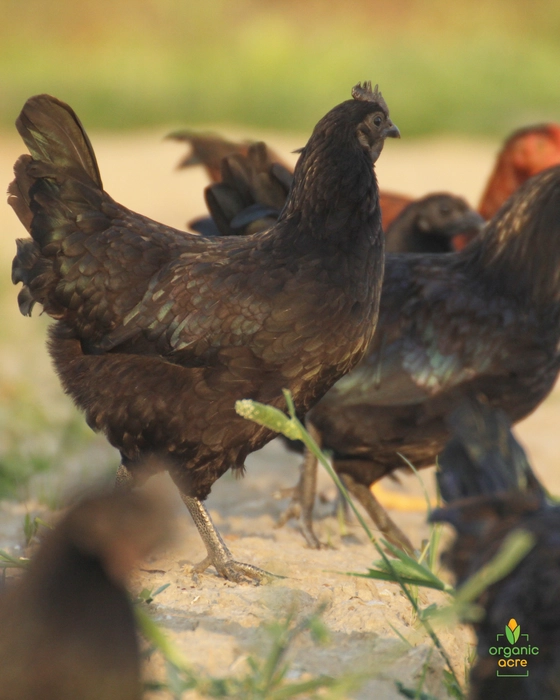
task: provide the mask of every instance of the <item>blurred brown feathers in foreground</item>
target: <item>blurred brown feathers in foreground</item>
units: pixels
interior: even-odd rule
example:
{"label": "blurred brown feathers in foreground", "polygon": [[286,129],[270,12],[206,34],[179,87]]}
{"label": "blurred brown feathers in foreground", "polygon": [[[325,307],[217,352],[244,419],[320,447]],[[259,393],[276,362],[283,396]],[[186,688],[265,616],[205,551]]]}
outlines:
{"label": "blurred brown feathers in foreground", "polygon": [[0,597],[0,700],[139,700],[141,696],[140,655],[134,614],[126,587],[128,575],[134,566],[167,538],[169,521],[165,515],[164,502],[142,493],[114,493],[86,497],[63,516],[54,531],[48,533],[24,576]]}

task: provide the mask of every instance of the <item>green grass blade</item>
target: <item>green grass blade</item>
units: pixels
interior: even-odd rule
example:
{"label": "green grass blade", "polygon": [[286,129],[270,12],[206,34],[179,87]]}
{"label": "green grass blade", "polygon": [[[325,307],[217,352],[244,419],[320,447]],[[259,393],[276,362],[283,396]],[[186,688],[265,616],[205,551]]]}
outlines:
{"label": "green grass blade", "polygon": [[461,618],[470,613],[471,604],[491,585],[504,578],[523,560],[535,545],[536,539],[534,535],[526,530],[518,529],[508,534],[495,556],[477,572],[464,583],[456,592],[453,604],[436,612],[431,618],[448,623],[455,617]]}
{"label": "green grass blade", "polygon": [[0,549],[0,569],[15,568],[26,569],[29,565],[29,560],[22,558],[16,558],[10,555],[6,552]]}
{"label": "green grass blade", "polygon": [[295,415],[295,409],[290,393],[285,389],[284,394],[291,417],[289,418],[279,410],[248,399],[235,402],[235,408],[238,414],[259,424],[281,433],[291,439],[300,439],[315,456],[327,471],[343,495],[369,539],[382,557],[385,566],[394,578],[409,601],[414,611],[428,635],[441,654],[457,686],[460,687],[459,681],[446,651],[427,618],[423,616],[413,595],[379,544],[359,511],[356,507],[347,490],[332,467],[329,461]]}

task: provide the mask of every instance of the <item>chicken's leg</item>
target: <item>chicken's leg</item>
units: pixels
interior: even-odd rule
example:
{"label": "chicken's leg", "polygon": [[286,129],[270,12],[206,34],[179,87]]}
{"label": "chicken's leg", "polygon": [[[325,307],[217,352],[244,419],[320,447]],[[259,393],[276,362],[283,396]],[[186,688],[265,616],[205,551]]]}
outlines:
{"label": "chicken's leg", "polygon": [[[215,526],[206,508],[198,498],[188,496],[180,492],[181,498],[187,507],[203,541],[206,547],[208,555],[204,560],[193,566],[193,572],[200,573],[204,571],[211,565],[215,567],[219,575],[234,582],[242,582],[248,578],[260,581],[271,579],[273,575],[252,565],[235,561]],[[129,489],[138,484],[135,475],[122,463],[117,470],[115,488]]]}
{"label": "chicken's leg", "polygon": [[387,540],[397,547],[410,554],[414,554],[414,548],[409,539],[394,522],[366,485],[358,483],[349,474],[342,474],[341,478],[350,494],[355,497],[364,508],[382,534],[386,537]]}
{"label": "chicken's leg", "polygon": [[188,509],[206,547],[208,555],[205,559],[193,566],[193,572],[200,573],[204,571],[211,565],[215,567],[219,575],[234,582],[242,582],[247,577],[259,581],[270,579],[273,575],[252,565],[239,562],[234,559],[215,526],[205,506],[198,498],[186,495],[181,493],[181,497]]}
{"label": "chicken's leg", "polygon": [[[277,522],[276,526],[281,527],[292,518],[298,518],[303,535],[310,548],[319,549],[321,545],[313,530],[313,512],[317,481],[317,457],[306,447],[304,461],[300,469],[300,478],[293,492],[292,500]],[[307,423],[306,428],[317,444],[321,445],[321,435],[312,424]]]}

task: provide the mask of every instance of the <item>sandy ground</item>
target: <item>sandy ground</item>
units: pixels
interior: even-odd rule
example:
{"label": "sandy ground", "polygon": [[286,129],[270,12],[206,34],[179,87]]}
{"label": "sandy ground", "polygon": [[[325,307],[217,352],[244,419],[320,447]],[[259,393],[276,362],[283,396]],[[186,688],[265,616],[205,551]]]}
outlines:
{"label": "sandy ground", "polygon": [[[265,653],[267,640],[262,624],[282,616],[294,605],[302,614],[311,612],[321,601],[326,604],[324,620],[332,635],[329,645],[316,646],[304,635],[291,652],[290,679],[301,679],[322,673],[365,672],[369,680],[347,697],[396,699],[395,678],[414,688],[428,658],[428,670],[424,689],[439,698],[448,697],[442,685],[443,662],[416,624],[409,605],[396,586],[348,576],[344,572],[364,572],[378,556],[354,522],[343,537],[336,519],[321,505],[316,528],[320,539],[331,546],[319,551],[308,550],[294,524],[274,530],[275,520],[287,502],[273,499],[273,493],[296,482],[298,459],[276,441],[248,459],[246,478],[237,481],[227,473],[215,486],[208,502],[210,512],[235,556],[284,577],[267,586],[232,585],[210,572],[193,581],[188,566],[204,556],[203,546],[179,499],[175,497],[178,537],[175,544],[145,564],[134,576],[133,589],[171,584],[151,605],[156,618],[198,671],[218,675],[245,674],[248,656]],[[120,202],[166,224],[183,227],[186,220],[204,212],[202,193],[206,180],[201,170],[173,171],[183,147],[161,139],[164,131],[126,135],[92,135],[106,189]],[[444,140],[409,143],[405,140],[388,143],[377,168],[381,187],[416,195],[445,189],[462,194],[476,205],[498,144]],[[557,424],[560,413],[560,395],[556,389],[536,413],[516,429],[539,474],[552,492],[560,493],[560,472],[556,470]],[[19,372],[28,372],[56,395],[59,391],[42,344],[31,343],[28,329],[37,322],[18,316],[15,304],[5,311],[5,321],[20,345],[0,347],[3,381]],[[0,503],[0,547],[16,553],[22,551],[22,520],[26,511],[40,509],[36,502],[22,504]],[[13,251],[13,239],[24,234],[11,211],[2,205],[0,209],[0,281],[4,288]],[[468,629],[457,627],[441,631],[441,638],[461,679],[473,639]],[[9,183],[12,163],[23,150],[16,136],[0,135],[0,182]],[[417,545],[428,535],[424,512],[390,512]],[[293,163],[295,157],[289,152],[305,143],[303,136],[277,138],[261,134]],[[388,484],[388,488],[399,491],[421,493],[414,478],[404,478],[402,485]],[[422,590],[420,605],[446,602],[443,594]],[[117,467],[117,456],[104,448],[100,437],[99,451]],[[332,495],[333,491],[326,474],[321,476],[320,489]],[[423,478],[431,490],[433,474],[425,469]],[[148,670],[148,675],[157,674],[161,666],[156,661]]]}

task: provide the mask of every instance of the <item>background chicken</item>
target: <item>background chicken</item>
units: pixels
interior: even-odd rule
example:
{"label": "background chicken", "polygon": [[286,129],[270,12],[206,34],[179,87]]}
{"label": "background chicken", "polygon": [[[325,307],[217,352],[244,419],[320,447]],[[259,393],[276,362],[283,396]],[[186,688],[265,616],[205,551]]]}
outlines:
{"label": "background chicken", "polygon": [[[477,649],[478,657],[471,671],[469,699],[474,700],[492,700],[501,696],[518,700],[552,700],[560,695],[560,612],[558,605],[560,590],[560,509],[548,503],[543,490],[533,472],[522,449],[509,430],[509,421],[503,412],[491,410],[488,406],[471,400],[460,405],[450,417],[451,440],[440,457],[438,478],[442,496],[448,506],[433,512],[432,521],[450,523],[456,530],[456,538],[444,559],[461,585],[495,556],[507,536],[521,530],[530,533],[535,539],[534,547],[522,561],[502,579],[491,585],[476,601],[484,610],[483,619],[474,625],[478,640]],[[489,654],[489,649],[499,644],[497,634],[501,633],[506,647],[504,628],[513,618],[524,636],[518,640],[521,647],[527,638],[531,646],[538,646],[538,655],[525,656],[529,673],[526,677],[498,677],[498,656]],[[504,671],[512,674],[524,671],[520,668]]]}
{"label": "background chicken", "polygon": [[560,124],[549,123],[540,125],[525,127],[516,131],[508,137],[498,155],[494,169],[489,179],[479,205],[479,212],[486,219],[490,219],[498,210],[503,203],[521,184],[534,175],[550,167],[560,164]]}
{"label": "background chicken", "polygon": [[221,181],[205,189],[205,199],[210,215],[189,223],[188,227],[204,235],[247,235],[264,231],[276,222],[285,203],[293,180],[293,174],[286,166],[274,160],[274,156],[262,141],[249,145],[246,153],[237,153],[223,158],[221,162]]}
{"label": "background chicken", "polygon": [[[178,162],[178,168],[186,168],[202,164],[212,183],[226,182],[241,197],[248,195],[247,185],[229,177],[228,164],[224,165],[224,158],[230,164],[235,163],[242,171],[253,166],[253,171],[258,157],[261,183],[261,191],[265,190],[264,200],[260,198],[257,191],[250,192],[251,199],[246,206],[265,203],[270,190],[274,191],[276,176],[275,169],[279,167],[281,183],[291,185],[292,169],[263,142],[246,141],[241,143],[231,142],[216,134],[198,133],[186,130],[170,133],[168,138],[187,142],[190,148],[188,154]],[[383,223],[386,228],[403,209],[414,200],[410,197],[394,193],[381,191],[379,197]],[[210,186],[207,190],[206,198],[208,203],[208,192],[221,194],[223,188]],[[206,234],[208,229],[200,230],[197,219],[194,224],[190,221],[188,227]],[[265,228],[268,222],[264,222],[246,233],[252,233]],[[271,184],[267,182],[266,172],[272,173]],[[218,226],[222,236],[231,234]],[[211,204],[209,209],[217,224]],[[244,183],[250,183],[251,179],[244,177]],[[233,199],[235,195],[228,192],[229,198]]]}
{"label": "background chicken", "polygon": [[140,700],[142,693],[140,674],[140,653],[134,614],[126,587],[127,578],[131,568],[166,537],[168,520],[161,504],[143,494],[114,493],[87,497],[69,511],[53,532],[49,532],[22,579],[8,588],[0,597],[0,700]]}
{"label": "background chicken", "polygon": [[[560,261],[560,166],[535,176],[516,192],[470,246],[459,252],[446,255],[388,254],[377,329],[365,359],[354,371],[343,377],[307,415],[307,423],[315,430],[322,445],[333,453],[333,466],[344,478],[350,491],[362,502],[382,532],[394,542],[410,550],[411,543],[388,518],[368,488],[375,482],[404,464],[399,452],[417,468],[431,466],[449,438],[446,418],[463,396],[482,393],[492,406],[504,410],[513,424],[531,413],[553,388],[560,366],[560,286],[558,276]],[[315,536],[310,536],[312,498],[308,491],[314,480],[304,475],[297,498],[303,503],[302,524],[308,542],[317,547]]]}
{"label": "background chicken", "polygon": [[406,206],[385,230],[386,253],[411,252],[439,253],[451,252],[454,248],[454,241],[458,236],[472,238],[478,234],[484,222],[481,216],[469,207],[464,199],[445,193],[435,193],[419,199]]}
{"label": "background chicken", "polygon": [[200,571],[213,564],[221,575],[237,581],[245,576],[262,579],[263,571],[234,560],[202,504],[213,484],[229,467],[241,473],[247,455],[270,441],[275,434],[236,415],[234,401],[247,397],[283,407],[282,389],[289,388],[302,415],[363,356],[375,327],[383,264],[383,240],[373,164],[381,152],[385,138],[399,136],[381,94],[367,85],[354,87],[354,98],[334,108],[318,123],[298,163],[288,201],[276,226],[258,237],[207,239],[177,231],[134,213],[113,201],[104,191],[92,147],[78,119],[68,106],[47,95],[29,99],[16,124],[32,156],[22,156],[15,165],[16,180],[10,185],[10,202],[33,238],[19,241],[12,281],[24,283],[19,298],[21,313],[28,313],[37,301],[55,321],[48,346],[63,386],[86,415],[90,427],[103,432],[122,455],[117,482],[124,485],[140,482],[163,464],[175,481],[205,544],[209,556],[195,568]]}

